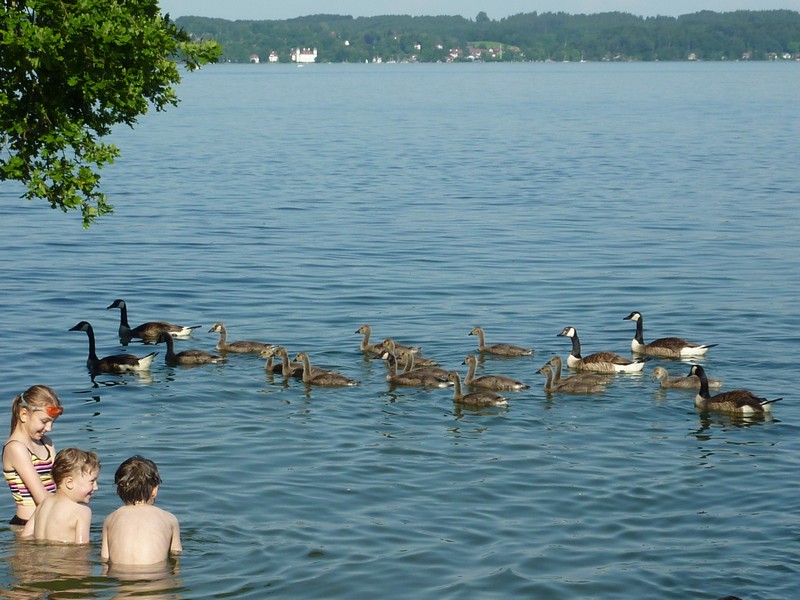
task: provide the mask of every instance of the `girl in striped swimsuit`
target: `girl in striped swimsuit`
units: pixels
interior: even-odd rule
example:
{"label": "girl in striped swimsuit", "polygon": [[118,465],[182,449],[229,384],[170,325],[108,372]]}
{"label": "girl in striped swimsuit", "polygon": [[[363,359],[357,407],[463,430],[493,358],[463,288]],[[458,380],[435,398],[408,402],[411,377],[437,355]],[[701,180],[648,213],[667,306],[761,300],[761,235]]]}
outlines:
{"label": "girl in striped swimsuit", "polygon": [[4,476],[16,505],[16,513],[9,523],[13,525],[24,525],[33,513],[37,505],[41,503],[47,495],[55,492],[55,484],[52,479],[51,474],[55,452],[53,442],[47,434],[51,431],[53,423],[63,412],[63,408],[58,397],[52,388],[42,385],[34,385],[14,398],[12,405],[11,433],[3,449],[2,455]]}

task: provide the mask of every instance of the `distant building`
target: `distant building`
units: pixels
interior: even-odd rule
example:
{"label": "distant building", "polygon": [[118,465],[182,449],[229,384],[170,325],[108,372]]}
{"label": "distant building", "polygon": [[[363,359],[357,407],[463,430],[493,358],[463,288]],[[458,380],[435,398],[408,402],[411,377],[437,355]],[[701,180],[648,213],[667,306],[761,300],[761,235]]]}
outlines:
{"label": "distant building", "polygon": [[311,49],[307,48],[297,48],[292,50],[291,57],[292,61],[299,64],[306,63],[312,63],[316,62],[317,54],[317,49],[315,48]]}
{"label": "distant building", "polygon": [[279,57],[276,51],[271,51],[268,58],[269,63],[275,63],[279,62]]}
{"label": "distant building", "polygon": [[249,60],[249,62],[255,64],[259,64],[260,62],[260,58],[258,54],[251,54]]}

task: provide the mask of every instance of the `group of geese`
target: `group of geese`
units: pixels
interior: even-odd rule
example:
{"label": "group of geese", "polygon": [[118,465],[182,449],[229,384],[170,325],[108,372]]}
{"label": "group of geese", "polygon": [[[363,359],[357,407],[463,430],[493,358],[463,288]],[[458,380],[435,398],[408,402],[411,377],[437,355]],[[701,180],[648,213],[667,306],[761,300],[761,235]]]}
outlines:
{"label": "group of geese", "polygon": [[[512,377],[499,374],[476,375],[479,356],[491,355],[509,358],[531,356],[535,350],[507,343],[486,344],[484,329],[475,326],[468,334],[478,336],[477,354],[467,355],[462,364],[467,365],[467,374],[463,380],[458,372],[440,367],[435,360],[422,355],[420,348],[401,344],[388,337],[377,343],[371,343],[371,325],[363,324],[354,333],[363,335],[359,349],[367,356],[384,360],[387,366],[386,380],[392,386],[452,387],[454,403],[476,408],[508,405],[508,397],[501,392],[526,390],[529,385]],[[134,338],[149,343],[166,343],[165,363],[170,366],[224,363],[227,353],[251,353],[266,359],[265,370],[268,374],[301,379],[306,385],[325,386],[354,386],[360,383],[337,371],[312,365],[308,352],[298,352],[292,361],[285,347],[254,340],[228,341],[226,328],[222,322],[215,323],[208,331],[220,334],[216,347],[220,354],[194,349],[175,352],[174,339],[187,339],[199,325],[183,326],[163,321],[150,321],[133,328],[128,323],[127,307],[123,299],[116,299],[107,309],[120,309],[119,337],[125,346]],[[571,339],[572,348],[567,360],[567,367],[576,373],[562,378],[563,363],[559,356],[554,356],[537,371],[546,377],[544,389],[547,393],[591,394],[604,392],[614,373],[639,373],[651,357],[679,359],[703,357],[714,344],[696,344],[677,337],[664,337],[645,343],[643,335],[643,316],[636,310],[623,319],[636,322],[636,331],[630,346],[635,358],[630,359],[609,351],[600,351],[583,357],[577,330],[569,325],[556,335]],[[720,389],[721,381],[708,378],[702,366],[692,365],[688,376],[672,378],[663,366],[654,367],[653,378],[664,388],[696,389],[695,405],[703,411],[720,411],[746,415],[765,413],[781,398],[769,400],[758,396],[747,390],[734,390],[710,395],[710,388]],[[98,358],[93,328],[89,322],[81,321],[69,331],[86,331],[89,341],[88,368],[92,375],[103,373],[123,374],[148,371],[158,351],[140,357],[126,353]]]}

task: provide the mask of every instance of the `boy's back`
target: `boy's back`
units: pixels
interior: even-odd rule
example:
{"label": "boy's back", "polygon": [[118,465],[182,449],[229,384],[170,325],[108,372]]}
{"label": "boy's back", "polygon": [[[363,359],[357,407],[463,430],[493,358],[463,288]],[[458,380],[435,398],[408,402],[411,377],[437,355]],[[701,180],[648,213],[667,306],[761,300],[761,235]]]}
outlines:
{"label": "boy's back", "polygon": [[179,525],[176,516],[152,504],[123,505],[107,517],[103,527],[102,558],[116,565],[148,565],[163,562],[168,558],[170,552],[181,552]]}
{"label": "boy's back", "polygon": [[33,535],[35,539],[69,543],[88,543],[88,533],[91,520],[91,510],[88,506],[74,502],[70,499],[57,494],[46,498],[37,510],[33,525]]}

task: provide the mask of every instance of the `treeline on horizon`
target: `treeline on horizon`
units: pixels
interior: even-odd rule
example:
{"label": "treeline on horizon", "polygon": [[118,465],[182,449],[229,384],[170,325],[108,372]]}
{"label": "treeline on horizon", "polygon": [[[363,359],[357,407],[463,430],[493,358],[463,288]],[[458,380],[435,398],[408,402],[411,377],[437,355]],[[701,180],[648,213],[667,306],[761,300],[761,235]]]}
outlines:
{"label": "treeline on horizon", "polygon": [[215,40],[223,46],[222,62],[248,62],[254,54],[264,63],[273,52],[280,62],[290,62],[293,48],[317,48],[317,62],[350,62],[399,61],[437,62],[474,60],[493,61],[597,61],[760,60],[800,58],[800,12],[787,10],[721,12],[705,11],[674,17],[642,17],[620,12],[591,14],[545,13],[526,13],[491,21],[483,11],[474,20],[456,16],[419,16],[397,15],[366,17],[320,14],[285,20],[230,20],[191,16],[178,17],[176,23],[194,37]]}

